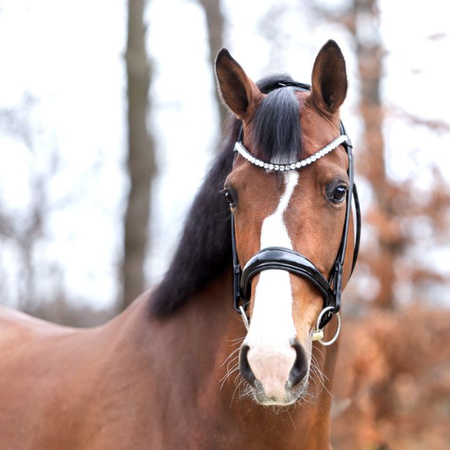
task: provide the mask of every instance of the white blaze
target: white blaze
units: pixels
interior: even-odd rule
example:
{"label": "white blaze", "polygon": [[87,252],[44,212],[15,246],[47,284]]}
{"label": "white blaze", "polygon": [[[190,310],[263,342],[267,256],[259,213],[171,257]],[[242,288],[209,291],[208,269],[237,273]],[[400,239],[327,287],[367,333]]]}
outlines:
{"label": "white blaze", "polygon": [[[291,368],[295,360],[296,355],[289,341],[296,336],[295,328],[292,314],[293,300],[289,273],[287,271],[270,269],[260,272],[258,283],[255,291],[254,306],[249,330],[245,342],[250,348],[248,357],[250,365],[257,379],[263,382],[267,395],[280,393],[289,375],[284,373]],[[297,171],[290,171],[284,174],[285,190],[276,211],[265,219],[262,225],[261,236],[261,249],[272,246],[293,248],[284,219],[284,215],[298,181],[299,175]],[[269,365],[273,369],[269,374],[267,371]],[[284,381],[275,379],[281,377]]]}

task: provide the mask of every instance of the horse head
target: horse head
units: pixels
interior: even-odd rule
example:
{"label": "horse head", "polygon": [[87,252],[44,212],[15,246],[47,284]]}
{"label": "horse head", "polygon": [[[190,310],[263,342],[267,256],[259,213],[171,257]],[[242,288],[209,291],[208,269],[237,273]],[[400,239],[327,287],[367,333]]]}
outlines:
{"label": "horse head", "polygon": [[[316,339],[325,343],[322,330],[339,310],[340,292],[350,277],[356,256],[351,208],[353,185],[350,142],[342,131],[339,110],[346,96],[347,82],[344,57],[336,43],[330,40],[320,51],[314,63],[311,87],[285,79],[259,84],[254,83],[225,49],[220,51],[216,60],[216,73],[219,89],[226,105],[242,124],[241,132],[235,148],[236,155],[232,170],[224,183],[224,193],[231,209],[235,260],[237,307],[249,321],[247,334],[240,349],[240,372],[248,383],[257,402],[266,405],[288,405],[307,395]],[[333,336],[336,328],[327,327],[325,334]]]}

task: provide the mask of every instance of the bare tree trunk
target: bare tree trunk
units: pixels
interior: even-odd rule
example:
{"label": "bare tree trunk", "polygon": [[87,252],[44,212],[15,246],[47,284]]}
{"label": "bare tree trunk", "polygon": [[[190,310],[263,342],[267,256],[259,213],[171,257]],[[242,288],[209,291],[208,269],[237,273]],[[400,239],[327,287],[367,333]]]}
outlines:
{"label": "bare tree trunk", "polygon": [[[210,58],[210,65],[212,72],[214,69],[214,64],[216,56],[219,50],[224,46],[223,42],[224,26],[224,18],[220,6],[220,0],[199,0],[199,3],[203,6],[206,16]],[[215,91],[215,96],[219,110],[220,122],[222,127],[228,115],[228,111],[222,102],[217,89]]]}
{"label": "bare tree trunk", "polygon": [[151,79],[151,67],[146,53],[145,44],[146,27],[144,21],[145,0],[128,0],[128,35],[126,56],[128,91],[128,159],[127,163],[130,180],[130,188],[125,219],[125,232],[124,253],[122,269],[123,289],[122,307],[125,307],[145,289],[144,263],[149,236],[148,230],[149,224],[151,193],[151,183],[156,171],[153,141],[147,129],[148,95]]}
{"label": "bare tree trunk", "polygon": [[403,251],[400,234],[394,232],[396,215],[392,205],[395,200],[395,190],[387,176],[385,164],[385,145],[383,137],[384,110],[381,97],[381,82],[383,75],[383,50],[379,33],[379,21],[378,0],[353,0],[353,10],[354,26],[349,27],[354,38],[360,78],[360,110],[364,125],[363,143],[364,142],[363,154],[358,158],[360,171],[371,184],[376,201],[375,208],[371,215],[371,220],[375,222],[379,235],[379,254],[371,259],[371,268],[379,283],[379,289],[374,301],[375,306],[392,309],[394,302],[395,276],[395,260]]}

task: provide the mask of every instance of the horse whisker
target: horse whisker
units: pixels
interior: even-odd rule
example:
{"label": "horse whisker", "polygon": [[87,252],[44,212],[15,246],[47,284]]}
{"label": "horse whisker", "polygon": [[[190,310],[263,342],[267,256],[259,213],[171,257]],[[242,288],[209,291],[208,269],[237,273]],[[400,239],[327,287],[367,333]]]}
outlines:
{"label": "horse whisker", "polygon": [[238,352],[240,351],[240,347],[237,348],[231,352],[221,365],[220,367],[223,367],[228,360],[232,357]]}

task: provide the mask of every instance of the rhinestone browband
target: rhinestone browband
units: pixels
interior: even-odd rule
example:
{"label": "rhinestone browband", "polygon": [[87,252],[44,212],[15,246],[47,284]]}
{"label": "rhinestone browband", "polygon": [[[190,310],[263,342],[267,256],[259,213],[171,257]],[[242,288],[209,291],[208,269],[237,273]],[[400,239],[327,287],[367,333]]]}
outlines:
{"label": "rhinestone browband", "polygon": [[247,150],[243,144],[239,141],[235,143],[234,151],[236,151],[251,163],[267,170],[282,171],[286,171],[298,169],[306,166],[316,161],[332,151],[345,142],[349,143],[350,139],[345,135],[340,135],[340,136],[324,147],[323,148],[307,158],[295,163],[285,164],[275,164],[262,161],[255,157]]}

